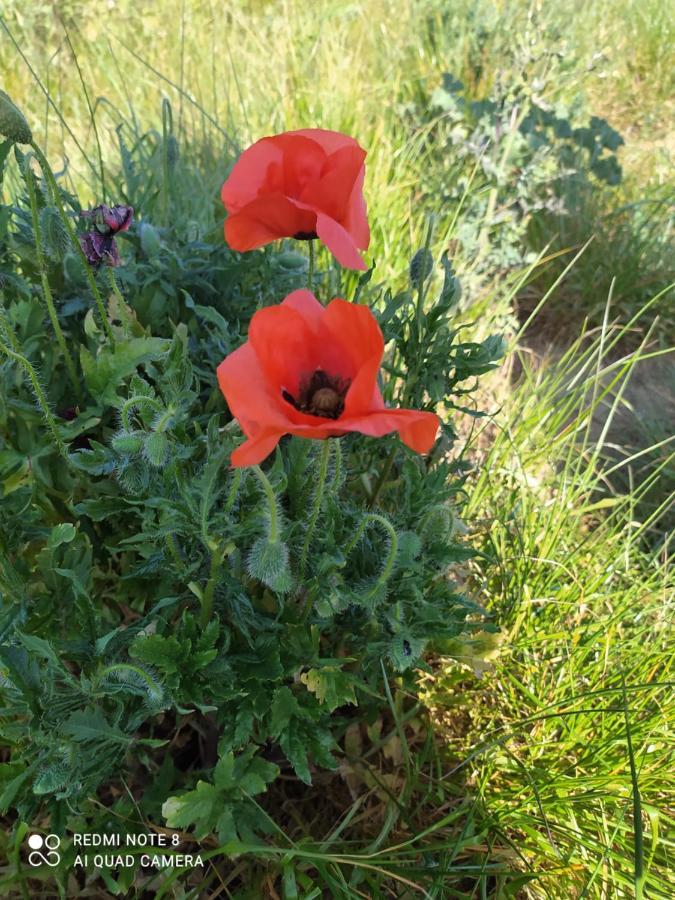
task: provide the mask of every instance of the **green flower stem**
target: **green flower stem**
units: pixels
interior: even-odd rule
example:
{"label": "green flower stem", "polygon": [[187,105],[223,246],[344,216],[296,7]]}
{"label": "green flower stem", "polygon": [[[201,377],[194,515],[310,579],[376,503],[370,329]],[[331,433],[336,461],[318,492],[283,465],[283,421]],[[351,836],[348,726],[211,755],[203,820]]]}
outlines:
{"label": "green flower stem", "polygon": [[308,280],[308,289],[313,292],[313,286],[315,266],[315,254],[314,241],[310,239],[309,244],[309,257]]}
{"label": "green flower stem", "polygon": [[242,476],[242,468],[235,468],[232,480],[225,504],[225,508],[227,512],[231,511],[233,507],[241,484]]}
{"label": "green flower stem", "polygon": [[1,293],[0,296],[0,330],[2,338],[15,352],[20,353],[21,349],[21,346],[8,319],[4,304],[4,299]]}
{"label": "green flower stem", "polygon": [[387,532],[390,542],[388,554],[381,571],[372,589],[365,599],[369,599],[381,587],[387,583],[393,571],[398,550],[398,537],[392,524],[384,516],[374,513],[367,513],[360,522],[359,526],[344,551],[344,556],[346,560],[362,538],[369,524],[377,524]]}
{"label": "green flower stem", "polygon": [[386,459],[374,488],[368,504],[369,508],[373,508],[390,473],[398,448],[394,446]]}
{"label": "green flower stem", "polygon": [[201,596],[201,622],[202,628],[206,628],[211,618],[213,609],[213,604],[216,586],[218,582],[223,556],[223,549],[217,549],[212,554],[208,582]]}
{"label": "green flower stem", "polygon": [[269,541],[273,543],[277,541],[279,537],[278,513],[276,496],[273,488],[269,480],[263,471],[259,466],[253,466],[252,470],[260,482],[264,490],[268,504],[269,520],[269,526],[268,535]]}
{"label": "green flower stem", "polygon": [[31,146],[39,163],[50,189],[54,203],[64,226],[70,238],[72,245],[84,268],[85,274],[99,311],[103,328],[109,341],[114,342],[114,336],[106,314],[104,303],[91,268],[82,249],[74,228],[64,209],[58,186],[48,161],[36,143],[31,141]]}
{"label": "green flower stem", "polygon": [[53,438],[55,444],[58,451],[64,459],[68,460],[68,452],[59,433],[57,424],[51,411],[46,396],[33,366],[25,356],[13,350],[0,341],[0,349],[6,356],[19,364],[24,370],[30,381],[38,404]]}
{"label": "green flower stem", "polygon": [[53,329],[78,401],[82,400],[82,392],[75,365],[67,346],[65,338],[57,314],[48,278],[42,246],[42,240],[36,192],[32,173],[26,163],[23,174],[29,198],[37,261],[41,280],[43,295]]}
{"label": "green flower stem", "polygon": [[339,488],[342,475],[342,447],[340,437],[334,439],[333,444],[335,452],[334,457],[334,472],[331,487],[332,492],[336,493]]}
{"label": "green flower stem", "polygon": [[164,405],[154,398],[143,395],[134,395],[126,400],[120,409],[120,416],[123,426],[127,431],[131,430],[130,411],[133,407],[140,406],[144,404],[149,405],[159,411],[164,411]]}
{"label": "green flower stem", "polygon": [[311,510],[300,560],[299,571],[299,581],[302,582],[305,573],[306,565],[310,547],[314,532],[321,510],[330,454],[330,444],[328,439],[323,441],[321,452],[319,459],[318,476]]}

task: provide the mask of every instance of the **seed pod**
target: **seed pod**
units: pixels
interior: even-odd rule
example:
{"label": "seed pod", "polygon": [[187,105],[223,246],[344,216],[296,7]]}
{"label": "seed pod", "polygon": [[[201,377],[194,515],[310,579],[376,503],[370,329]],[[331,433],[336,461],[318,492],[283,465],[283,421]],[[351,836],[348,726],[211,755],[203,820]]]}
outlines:
{"label": "seed pod", "polygon": [[23,114],[4,91],[0,90],[0,134],[17,143],[26,144],[30,144],[32,140],[32,132],[29,125]]}

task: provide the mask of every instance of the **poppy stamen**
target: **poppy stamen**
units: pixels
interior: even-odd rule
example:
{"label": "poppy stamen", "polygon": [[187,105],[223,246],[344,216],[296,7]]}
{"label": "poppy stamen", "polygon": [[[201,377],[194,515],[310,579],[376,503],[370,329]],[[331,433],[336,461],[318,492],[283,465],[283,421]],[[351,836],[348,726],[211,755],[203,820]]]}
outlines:
{"label": "poppy stamen", "polygon": [[317,369],[310,377],[305,376],[301,380],[297,399],[287,390],[282,390],[282,397],[298,410],[304,413],[324,418],[337,419],[344,410],[344,399],[351,382],[339,376],[333,376],[328,374],[321,369]]}

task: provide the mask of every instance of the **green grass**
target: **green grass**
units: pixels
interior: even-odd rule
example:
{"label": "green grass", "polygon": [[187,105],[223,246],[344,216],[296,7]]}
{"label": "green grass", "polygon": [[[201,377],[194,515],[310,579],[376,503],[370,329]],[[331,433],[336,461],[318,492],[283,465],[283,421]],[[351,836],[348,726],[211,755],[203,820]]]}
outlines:
{"label": "green grass", "polygon": [[[407,114],[438,86],[445,70],[461,78],[473,97],[487,97],[497,83],[543,80],[547,103],[583,101],[591,113],[604,116],[627,138],[620,155],[626,173],[621,187],[585,194],[576,219],[539,222],[533,246],[570,250],[528,274],[493,271],[465,301],[482,333],[530,314],[589,236],[594,239],[514,341],[509,364],[484,389],[493,413],[466,450],[475,467],[463,513],[480,554],[464,576],[503,630],[500,645],[442,649],[424,683],[435,732],[427,730],[425,712],[394,691],[380,737],[353,733],[343,778],[313,793],[274,799],[293,810],[273,846],[228,863],[216,849],[210,880],[228,896],[242,880],[259,897],[286,878],[286,896],[293,896],[290,861],[333,896],[532,897],[672,897],[673,774],[672,570],[673,446],[662,412],[671,400],[672,356],[660,352],[673,340],[673,293],[658,293],[673,275],[668,263],[673,52],[672,25],[661,2],[502,4],[430,1],[212,3],[146,4],[141,15],[129,0],[107,9],[86,0],[57,4],[62,16],[10,0],[2,10],[8,27],[50,97],[51,105],[4,32],[0,36],[2,85],[21,105],[54,163],[67,156],[67,177],[85,201],[102,201],[101,170],[110,199],[124,189],[116,128],[136,151],[136,176],[149,184],[148,204],[160,209],[162,97],[169,98],[185,164],[176,185],[182,227],[211,228],[218,187],[236,146],[276,130],[317,125],[353,133],[369,151],[367,188],[378,277],[400,283],[411,251],[422,243],[428,215],[435,216],[438,249],[455,238],[467,206],[418,195],[419,176],[438,164],[428,126]],[[636,394],[635,383],[655,360],[664,407],[648,381]],[[473,274],[476,249],[464,246],[455,259],[461,273]],[[483,189],[478,177],[469,187],[470,199]]]}

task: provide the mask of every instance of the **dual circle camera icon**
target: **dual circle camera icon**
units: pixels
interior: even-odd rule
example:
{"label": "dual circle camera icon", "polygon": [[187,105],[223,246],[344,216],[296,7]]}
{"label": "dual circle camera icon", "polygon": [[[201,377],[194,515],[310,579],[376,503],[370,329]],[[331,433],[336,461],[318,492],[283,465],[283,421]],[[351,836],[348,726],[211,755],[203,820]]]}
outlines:
{"label": "dual circle camera icon", "polygon": [[37,834],[31,834],[28,838],[27,842],[31,851],[28,855],[28,863],[32,866],[39,866],[45,864],[49,866],[54,867],[59,864],[61,857],[58,851],[61,841],[59,836],[55,834],[49,834],[44,836]]}

